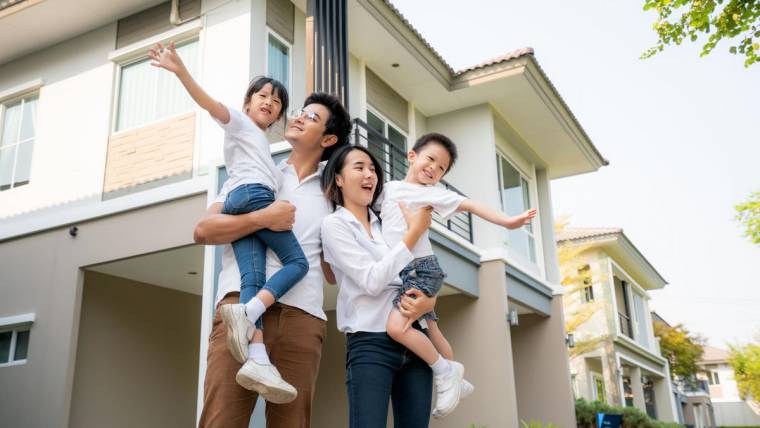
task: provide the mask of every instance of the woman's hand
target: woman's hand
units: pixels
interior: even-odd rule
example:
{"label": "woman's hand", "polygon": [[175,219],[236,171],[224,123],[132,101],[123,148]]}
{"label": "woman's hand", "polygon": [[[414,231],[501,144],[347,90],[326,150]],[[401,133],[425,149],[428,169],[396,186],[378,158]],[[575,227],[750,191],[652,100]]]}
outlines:
{"label": "woman's hand", "polygon": [[149,57],[153,60],[150,64],[156,67],[163,68],[178,75],[186,69],[180,57],[176,51],[174,42],[172,40],[167,46],[163,46],[163,44],[157,43],[154,48],[149,51]]}
{"label": "woman's hand", "polygon": [[403,329],[404,333],[413,323],[415,321],[423,315],[433,310],[437,301],[437,297],[429,297],[421,291],[417,289],[410,289],[401,299],[399,306],[400,313],[409,319]]}

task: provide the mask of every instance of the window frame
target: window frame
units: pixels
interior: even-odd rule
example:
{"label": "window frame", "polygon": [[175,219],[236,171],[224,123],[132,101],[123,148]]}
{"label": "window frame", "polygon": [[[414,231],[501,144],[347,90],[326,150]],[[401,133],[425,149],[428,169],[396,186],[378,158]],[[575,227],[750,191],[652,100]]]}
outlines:
{"label": "window frame", "polygon": [[30,332],[29,341],[31,341],[31,331],[35,318],[35,313],[29,313],[15,316],[0,318],[0,333],[12,332],[11,341],[9,348],[9,352],[8,361],[4,362],[0,362],[0,368],[22,365],[26,364],[29,359],[29,351],[27,347],[27,354],[24,359],[17,360],[13,360],[15,353],[18,333],[28,331]]}
{"label": "window frame", "polygon": [[[409,142],[409,134],[394,122],[389,119],[382,114],[375,108],[367,103],[365,111],[365,123],[367,123],[369,128],[367,113],[371,113],[379,119],[383,121],[384,124],[383,129],[383,137],[389,141],[391,141],[389,137],[389,126],[393,127],[395,131],[404,137],[404,147],[403,152],[407,153],[410,147]],[[391,165],[391,159],[383,159],[383,161],[389,165]],[[393,180],[392,173],[391,176],[386,177],[386,181]]]}
{"label": "window frame", "polygon": [[[497,161],[497,176],[500,210],[506,214],[506,208],[503,204],[503,197],[502,168],[501,158],[503,159],[519,174],[521,181],[521,188],[524,181],[529,199],[529,205],[538,205],[537,198],[533,191],[536,181],[523,171],[502,149],[497,147],[496,153]],[[506,230],[505,234],[508,251],[516,255],[535,266],[542,266],[543,260],[542,252],[537,234],[540,227],[538,215],[528,229],[525,225],[520,228],[532,239],[534,252],[532,261],[530,255],[526,255],[512,249],[512,245],[509,244],[509,234],[510,230]]]}
{"label": "window frame", "polygon": [[[591,372],[592,384],[592,390],[595,401],[601,401],[608,404],[606,393],[606,385],[603,376],[595,372]],[[603,395],[600,399],[599,395],[599,391],[597,386],[601,386],[601,391]],[[599,384],[597,384],[597,381],[602,382]]]}
{"label": "window frame", "polygon": [[[6,97],[0,97],[0,144],[2,144],[1,140],[6,118],[7,105],[22,101],[22,122],[23,120],[23,104],[27,99],[36,98],[39,103],[40,95],[39,86],[35,85],[33,88],[16,92]],[[17,185],[14,181],[18,159],[18,146],[24,143],[28,143],[32,144],[32,163],[34,158],[34,143],[37,138],[37,124],[35,121],[34,130],[34,137],[23,142],[18,141],[13,144],[16,148],[13,164],[10,187],[6,189],[0,189],[0,192],[9,191],[27,185],[31,183],[31,175],[32,165],[30,165],[29,176],[27,181]],[[19,132],[21,131],[21,127],[19,127]]]}
{"label": "window frame", "polygon": [[[288,82],[286,86],[289,96],[293,93],[292,89],[293,81],[293,43],[291,43],[270,27],[267,27],[267,36],[265,42],[265,69],[268,77],[272,77],[269,70],[269,43],[270,37],[274,37],[279,42],[285,46],[288,50]],[[289,112],[284,112],[285,116],[289,115]],[[288,107],[292,108],[293,106]]]}

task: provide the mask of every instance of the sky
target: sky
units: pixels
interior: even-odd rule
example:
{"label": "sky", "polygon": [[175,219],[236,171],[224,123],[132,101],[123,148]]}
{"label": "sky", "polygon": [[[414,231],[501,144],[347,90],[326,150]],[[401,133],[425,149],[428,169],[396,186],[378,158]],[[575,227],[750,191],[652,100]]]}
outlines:
{"label": "sky", "polygon": [[597,148],[611,163],[597,172],[556,180],[552,184],[554,214],[570,216],[571,227],[622,227],[626,235],[669,283],[665,289],[651,292],[651,307],[672,324],[683,323],[686,328],[707,338],[711,345],[723,347],[728,343],[744,343],[760,332],[760,248],[743,237],[740,225],[734,219],[734,207],[760,186],[760,63],[746,70],[741,57],[730,54],[726,41],[709,56],[700,58],[701,42],[672,47],[644,61],[638,57],[657,40],[652,27],[657,15],[642,10],[643,1],[588,0],[584,1],[470,1],[392,0],[398,9],[456,71],[528,45]]}

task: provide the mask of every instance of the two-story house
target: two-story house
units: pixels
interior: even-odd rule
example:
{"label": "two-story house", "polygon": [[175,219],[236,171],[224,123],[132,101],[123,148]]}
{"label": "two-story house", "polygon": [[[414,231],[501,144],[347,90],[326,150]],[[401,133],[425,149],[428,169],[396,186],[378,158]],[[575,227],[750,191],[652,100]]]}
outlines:
{"label": "two-story house", "polygon": [[699,364],[701,371],[699,378],[708,385],[710,397],[714,411],[715,422],[719,426],[755,426],[760,425],[760,402],[740,395],[734,375],[734,371],[729,361],[730,353],[726,350],[711,346],[705,346],[703,355]]}
{"label": "two-story house", "polygon": [[[478,425],[517,427],[519,420],[537,419],[569,427],[575,425],[551,202],[550,180],[598,170],[605,162],[528,47],[455,72],[389,2],[376,0],[339,1],[315,0],[123,0],[119,2],[82,1],[75,6],[52,0],[4,2],[0,11],[0,246],[0,424],[17,427],[192,426],[200,411],[207,348],[221,248],[195,246],[191,232],[223,179],[222,132],[184,93],[172,76],[150,67],[146,52],[155,42],[172,40],[200,83],[219,100],[237,107],[252,76],[268,74],[287,83],[295,107],[314,89],[341,95],[355,120],[354,142],[369,146],[383,161],[390,176],[404,174],[404,153],[418,136],[430,131],[444,132],[457,142],[461,158],[446,179],[447,185],[511,214],[536,206],[540,214],[531,226],[510,232],[465,214],[433,225],[432,240],[449,278],[437,309],[444,329],[476,390],[452,415],[431,425],[439,428]],[[325,306],[329,320],[313,412],[313,427],[346,426],[345,342],[334,326],[335,287],[325,283]],[[290,149],[274,128],[272,154],[281,159]],[[259,405],[251,426],[264,426]]]}
{"label": "two-story house", "polygon": [[653,418],[670,422],[678,421],[678,413],[675,406],[668,361],[662,357],[654,334],[649,305],[649,291],[661,289],[668,283],[619,228],[564,228],[557,236],[558,246],[574,248],[575,257],[563,263],[563,269],[568,268],[583,271],[584,284],[572,293],[578,294],[565,297],[565,314],[569,317],[579,313],[584,305],[593,305],[596,309],[572,332],[575,342],[594,343],[593,349],[572,356],[570,360],[572,381],[575,397],[601,401],[620,406],[635,406]]}

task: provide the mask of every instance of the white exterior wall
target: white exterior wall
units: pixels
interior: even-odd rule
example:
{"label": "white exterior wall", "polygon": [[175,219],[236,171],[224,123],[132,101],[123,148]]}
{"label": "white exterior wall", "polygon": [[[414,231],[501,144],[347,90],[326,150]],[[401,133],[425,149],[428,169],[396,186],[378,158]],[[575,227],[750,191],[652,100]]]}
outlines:
{"label": "white exterior wall", "polygon": [[107,58],[115,45],[116,27],[114,23],[11,62],[0,66],[0,93],[38,79],[42,80],[37,111],[36,131],[29,184],[0,192],[0,219],[69,202],[101,197],[106,155],[111,118],[114,75],[114,64]]}

